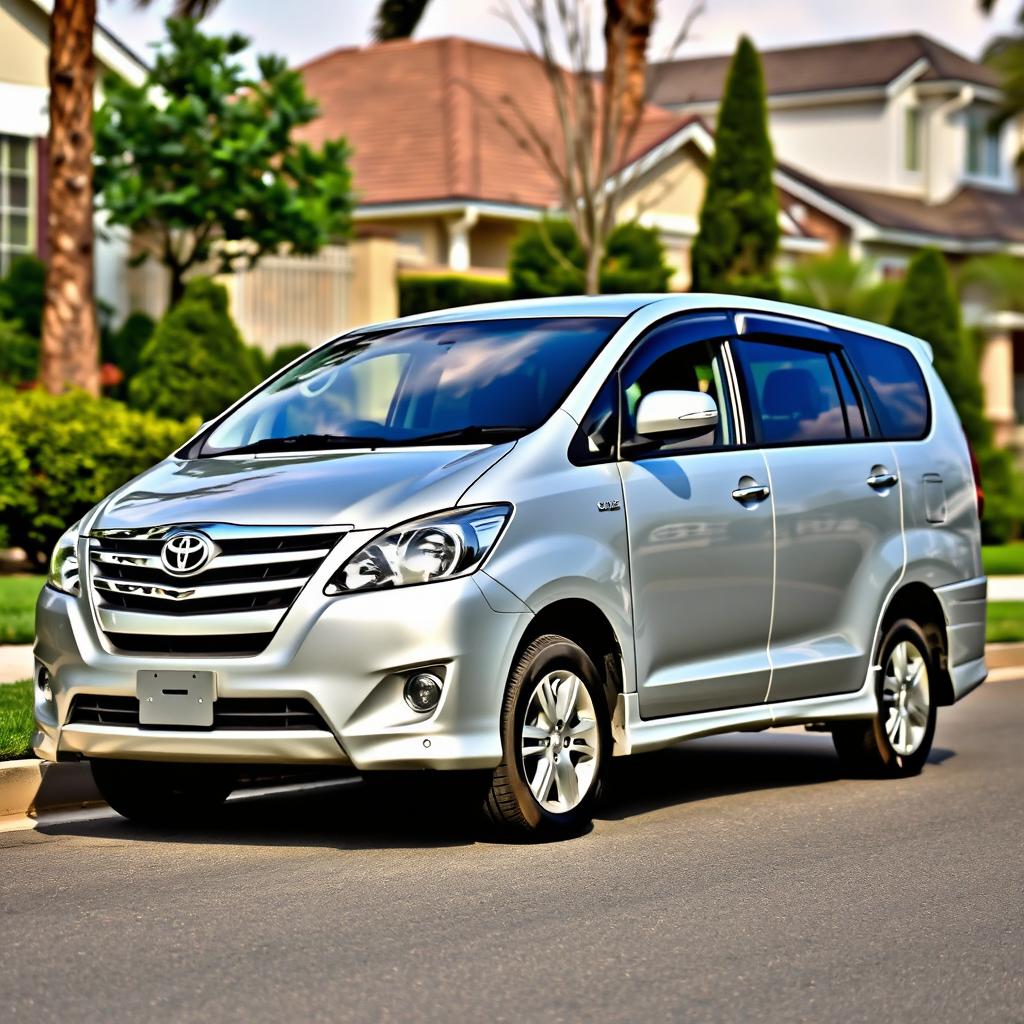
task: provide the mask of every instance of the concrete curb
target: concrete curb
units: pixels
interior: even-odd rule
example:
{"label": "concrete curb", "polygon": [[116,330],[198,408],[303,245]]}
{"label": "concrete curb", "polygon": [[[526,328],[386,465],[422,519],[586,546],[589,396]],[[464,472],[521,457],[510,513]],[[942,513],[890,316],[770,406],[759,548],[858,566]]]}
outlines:
{"label": "concrete curb", "polygon": [[80,807],[104,803],[92,779],[91,769],[86,762],[61,764],[29,759],[0,763],[0,823],[46,812]]}

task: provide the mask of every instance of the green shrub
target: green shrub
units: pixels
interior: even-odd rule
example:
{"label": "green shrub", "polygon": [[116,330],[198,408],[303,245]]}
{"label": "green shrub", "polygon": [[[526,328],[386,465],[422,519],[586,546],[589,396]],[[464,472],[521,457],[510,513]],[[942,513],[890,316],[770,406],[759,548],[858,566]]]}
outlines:
{"label": "green shrub", "polygon": [[16,384],[34,381],[38,374],[39,350],[39,341],[27,333],[18,321],[11,319],[0,319],[0,382],[8,384]]}
{"label": "green shrub", "polygon": [[[510,260],[510,284],[515,298],[526,298],[582,294],[585,290],[584,254],[574,227],[565,219],[545,219],[538,223],[523,226],[513,244]],[[662,292],[666,290],[673,271],[666,262],[664,249],[657,231],[628,221],[615,227],[608,238],[600,272],[601,293]]]}
{"label": "green shrub", "polygon": [[13,260],[5,277],[0,280],[0,313],[19,322],[24,332],[30,337],[37,340],[41,337],[42,312],[44,303],[46,268],[44,263],[34,256],[23,255]]}
{"label": "green shrub", "polygon": [[185,423],[160,419],[151,414],[135,411],[112,399],[95,399],[81,392],[56,397],[39,390],[16,392],[9,389],[0,394],[0,521],[6,529],[8,544],[23,547],[35,561],[44,560],[61,532],[112,491],[171,453],[199,427],[197,417]]}
{"label": "green shrub", "polygon": [[125,376],[126,381],[131,379],[139,372],[143,350],[154,334],[156,323],[153,318],[142,312],[133,312],[126,319],[120,328],[107,334],[101,355],[103,361],[116,365]]}
{"label": "green shrub", "polygon": [[504,280],[453,274],[438,275],[407,275],[399,277],[399,314],[404,316],[457,306],[500,301],[510,298],[509,284]]}
{"label": "green shrub", "polygon": [[205,420],[213,417],[258,383],[259,377],[250,354],[229,314],[227,290],[209,279],[197,278],[188,283],[182,300],[167,313],[142,351],[140,370],[128,386],[130,405],[170,418],[181,418],[195,413]]}
{"label": "green shrub", "polygon": [[309,346],[298,341],[280,346],[272,352],[266,360],[266,371],[265,376],[273,375],[299,357],[309,351]]}

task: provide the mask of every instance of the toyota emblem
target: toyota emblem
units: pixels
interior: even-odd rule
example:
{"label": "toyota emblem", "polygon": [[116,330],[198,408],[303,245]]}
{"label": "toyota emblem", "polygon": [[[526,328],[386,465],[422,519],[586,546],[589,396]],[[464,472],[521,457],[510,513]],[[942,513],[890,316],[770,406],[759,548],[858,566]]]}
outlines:
{"label": "toyota emblem", "polygon": [[189,575],[197,572],[205,566],[213,554],[212,544],[206,536],[197,532],[182,532],[173,535],[164,542],[160,555],[162,564],[167,571],[175,575]]}

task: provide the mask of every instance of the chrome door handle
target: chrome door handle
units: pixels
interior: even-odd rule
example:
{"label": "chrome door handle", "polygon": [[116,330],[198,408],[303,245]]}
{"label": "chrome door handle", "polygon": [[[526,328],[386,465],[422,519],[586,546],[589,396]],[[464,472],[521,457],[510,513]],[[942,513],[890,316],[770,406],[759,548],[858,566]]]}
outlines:
{"label": "chrome door handle", "polygon": [[873,474],[867,478],[866,483],[872,488],[876,490],[886,490],[895,486],[898,482],[898,478],[896,474],[889,472],[882,472]]}
{"label": "chrome door handle", "polygon": [[755,485],[738,488],[732,491],[732,497],[738,502],[742,504],[757,502],[766,499],[770,494],[770,489],[767,485],[761,484],[755,484]]}

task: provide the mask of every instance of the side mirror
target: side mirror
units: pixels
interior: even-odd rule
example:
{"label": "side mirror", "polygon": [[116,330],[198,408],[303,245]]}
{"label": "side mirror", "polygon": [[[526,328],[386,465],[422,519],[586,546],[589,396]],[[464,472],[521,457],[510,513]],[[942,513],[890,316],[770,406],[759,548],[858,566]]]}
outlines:
{"label": "side mirror", "polygon": [[713,398],[706,393],[694,391],[666,391],[653,392],[641,398],[636,413],[636,433],[642,437],[660,437],[671,435],[677,438],[697,437],[710,432],[717,427],[719,420],[718,408]]}

